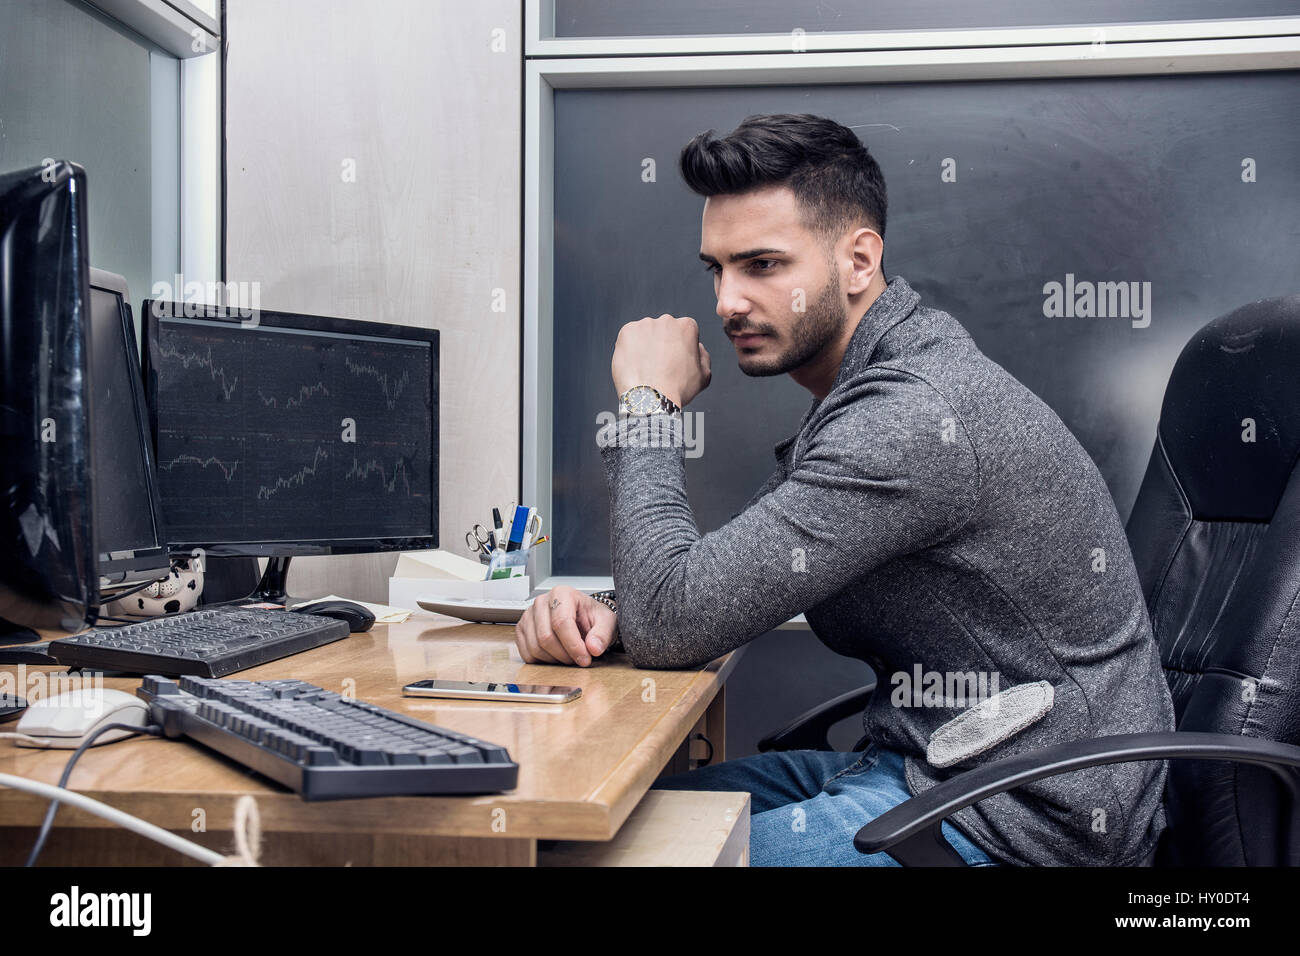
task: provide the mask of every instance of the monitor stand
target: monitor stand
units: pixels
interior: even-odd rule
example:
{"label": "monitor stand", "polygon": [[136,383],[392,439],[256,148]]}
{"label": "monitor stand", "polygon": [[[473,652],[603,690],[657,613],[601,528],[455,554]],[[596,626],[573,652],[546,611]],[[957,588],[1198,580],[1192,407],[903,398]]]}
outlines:
{"label": "monitor stand", "polygon": [[288,569],[292,557],[271,557],[256,589],[248,600],[254,602],[263,602],[277,604],[287,604],[289,600],[286,589]]}
{"label": "monitor stand", "polygon": [[[48,655],[48,648],[36,631],[0,618],[0,666],[15,665],[34,665],[39,666],[57,664],[54,658]],[[13,706],[25,707],[26,703],[20,698],[9,695],[0,694],[0,721],[5,719],[6,708]],[[12,705],[7,701],[18,701],[17,705]]]}
{"label": "monitor stand", "polygon": [[40,640],[39,634],[35,631],[0,618],[0,647],[11,645],[32,643]]}

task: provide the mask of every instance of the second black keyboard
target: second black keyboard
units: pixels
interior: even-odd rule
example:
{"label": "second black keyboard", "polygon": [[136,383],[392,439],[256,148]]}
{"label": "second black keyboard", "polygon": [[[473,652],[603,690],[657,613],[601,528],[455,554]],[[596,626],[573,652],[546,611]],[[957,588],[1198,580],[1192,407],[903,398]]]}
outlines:
{"label": "second black keyboard", "polygon": [[308,800],[377,796],[491,793],[516,787],[518,768],[506,748],[295,679],[262,681],[220,680],[186,677],[179,682],[148,675],[136,694],[150,704],[150,716],[168,738],[187,737],[295,790]]}
{"label": "second black keyboard", "polygon": [[341,620],[281,610],[232,606],[202,609],[184,614],[116,627],[104,627],[49,642],[48,651],[61,665],[146,674],[181,676],[219,677],[346,638],[350,634],[348,625]]}

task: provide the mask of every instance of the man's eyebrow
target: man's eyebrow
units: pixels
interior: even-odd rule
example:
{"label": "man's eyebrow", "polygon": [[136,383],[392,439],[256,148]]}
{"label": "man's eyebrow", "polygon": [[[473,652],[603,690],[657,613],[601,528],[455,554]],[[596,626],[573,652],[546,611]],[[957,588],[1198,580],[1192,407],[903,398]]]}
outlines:
{"label": "man's eyebrow", "polygon": [[[729,262],[734,263],[764,255],[771,254],[785,254],[785,250],[773,248],[760,248],[734,253],[727,258]],[[708,263],[717,264],[717,260],[713,257],[700,251],[699,256],[701,260]]]}

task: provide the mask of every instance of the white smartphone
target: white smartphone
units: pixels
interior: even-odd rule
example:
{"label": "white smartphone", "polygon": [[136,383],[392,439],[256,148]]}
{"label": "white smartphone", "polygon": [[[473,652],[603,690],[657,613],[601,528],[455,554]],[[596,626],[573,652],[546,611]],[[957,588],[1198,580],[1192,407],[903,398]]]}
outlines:
{"label": "white smartphone", "polygon": [[572,701],[581,695],[581,688],[543,685],[480,682],[469,682],[428,679],[406,685],[403,689],[404,695],[452,699],[561,703]]}

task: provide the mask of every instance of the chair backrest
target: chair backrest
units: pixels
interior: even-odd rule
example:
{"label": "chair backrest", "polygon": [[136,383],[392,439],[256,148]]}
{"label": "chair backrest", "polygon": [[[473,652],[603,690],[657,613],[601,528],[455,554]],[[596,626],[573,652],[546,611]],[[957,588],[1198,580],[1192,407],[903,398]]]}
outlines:
{"label": "chair backrest", "polygon": [[[1300,745],[1300,426],[1300,295],[1254,302],[1209,323],[1183,348],[1166,387],[1155,445],[1127,529],[1181,731],[1235,734]],[[1300,847],[1285,847],[1288,815],[1297,812],[1267,769],[1219,761],[1173,760],[1165,790],[1168,828],[1156,858],[1157,865],[1294,865],[1300,861]]]}

